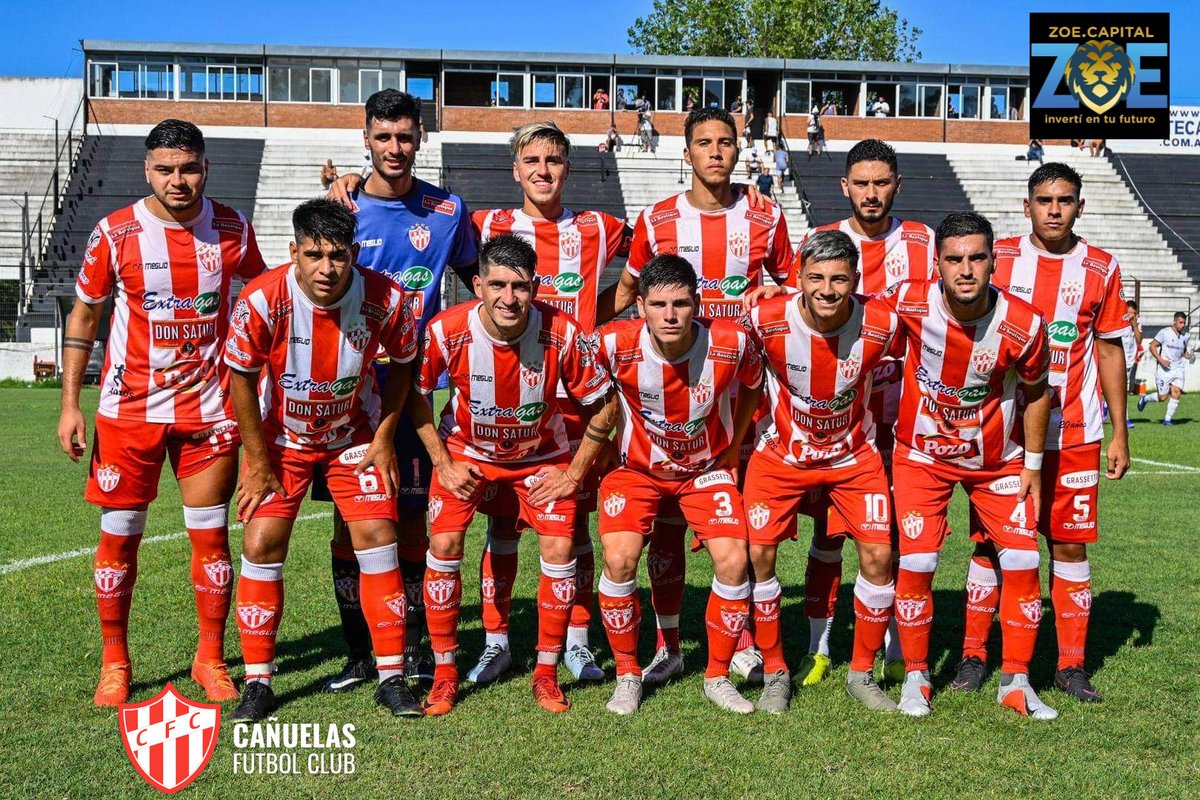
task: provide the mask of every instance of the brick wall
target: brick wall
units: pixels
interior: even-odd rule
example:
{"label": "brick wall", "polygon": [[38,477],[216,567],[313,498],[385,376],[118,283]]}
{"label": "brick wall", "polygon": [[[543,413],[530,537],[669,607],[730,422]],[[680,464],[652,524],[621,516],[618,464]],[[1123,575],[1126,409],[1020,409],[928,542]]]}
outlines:
{"label": "brick wall", "polygon": [[89,103],[89,118],[91,122],[109,124],[142,124],[153,125],[167,118],[178,118],[188,120],[201,127],[206,125],[261,126],[265,124],[264,107],[261,103],[206,101],[169,101],[126,99],[92,99]]}
{"label": "brick wall", "polygon": [[[821,120],[827,140],[848,140],[855,141],[868,138],[878,138],[887,141],[942,141],[942,121],[935,119],[881,118],[862,118],[847,116],[823,116]],[[781,129],[794,149],[807,142],[806,130],[809,119],[808,115],[791,115],[781,119]]]}
{"label": "brick wall", "polygon": [[268,103],[267,108],[267,125],[274,127],[341,128],[362,130],[365,120],[364,108],[361,104],[345,105],[312,104],[300,103]]}
{"label": "brick wall", "polygon": [[602,134],[606,132],[610,123],[610,112],[606,110],[516,109],[488,107],[443,107],[442,112],[441,129],[449,131],[494,131],[507,132],[528,123],[552,120],[567,134]]}

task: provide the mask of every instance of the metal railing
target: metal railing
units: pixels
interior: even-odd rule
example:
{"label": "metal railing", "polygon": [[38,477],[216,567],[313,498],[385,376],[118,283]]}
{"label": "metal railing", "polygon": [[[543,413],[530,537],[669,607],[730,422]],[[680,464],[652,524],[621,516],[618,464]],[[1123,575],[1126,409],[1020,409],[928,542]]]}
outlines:
{"label": "metal railing", "polygon": [[80,99],[64,137],[60,134],[60,127],[57,117],[54,125],[55,147],[55,157],[52,175],[36,209],[31,209],[29,195],[26,191],[22,208],[22,240],[19,278],[18,319],[24,316],[32,300],[37,271],[41,267],[45,251],[57,217],[61,213],[63,196],[67,187],[62,180],[65,166],[65,179],[68,186],[83,140],[83,125],[76,134],[76,125],[81,121],[87,96]]}

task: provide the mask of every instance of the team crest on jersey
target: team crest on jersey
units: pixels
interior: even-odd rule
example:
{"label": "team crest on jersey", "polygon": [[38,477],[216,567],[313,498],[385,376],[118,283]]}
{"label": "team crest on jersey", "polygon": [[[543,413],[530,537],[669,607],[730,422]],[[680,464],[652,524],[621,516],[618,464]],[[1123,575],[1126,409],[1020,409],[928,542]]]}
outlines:
{"label": "team crest on jersey", "polygon": [[357,576],[349,575],[347,576],[339,577],[335,579],[335,591],[339,597],[347,603],[356,605],[359,601],[359,580]]}
{"label": "team crest on jersey", "polygon": [[569,604],[574,601],[576,594],[576,582],[573,576],[572,577],[551,581],[551,588],[554,595],[562,604]]}
{"label": "team crest on jersey", "polygon": [[627,605],[616,607],[608,607],[601,605],[601,611],[605,626],[610,629],[617,631],[621,631],[627,628],[633,622],[634,614],[634,610],[631,605]]}
{"label": "team crest on jersey", "polygon": [[1090,587],[1086,586],[1068,588],[1068,595],[1077,606],[1085,611],[1089,610],[1092,602],[1092,593]]}
{"label": "team crest on jersey", "polygon": [[444,503],[440,497],[431,497],[427,506],[428,519],[431,523],[436,520],[441,511]]}
{"label": "team crest on jersey", "polygon": [[402,591],[389,598],[385,598],[385,604],[397,617],[402,619],[406,617],[407,611],[407,600],[403,591]]}
{"label": "team crest on jersey", "polygon": [[535,388],[543,381],[543,363],[539,362],[528,365],[522,365],[520,372],[522,382],[531,389]]}
{"label": "team crest on jersey", "polygon": [[886,273],[891,279],[900,279],[904,277],[907,271],[908,263],[906,252],[902,249],[897,248],[890,251],[885,257],[883,265]]}
{"label": "team crest on jersey", "polygon": [[771,515],[770,508],[765,502],[759,501],[750,506],[747,510],[747,519],[751,526],[756,530],[760,530],[766,526],[770,520]]}
{"label": "team crest on jersey", "polygon": [[847,381],[852,381],[858,376],[861,369],[861,360],[858,355],[852,353],[849,357],[839,362],[839,372],[843,379]]}
{"label": "team crest on jersey", "polygon": [[120,705],[119,730],[128,757],[140,776],[155,789],[167,794],[174,794],[191,784],[207,766],[216,747],[221,718],[221,707],[217,704],[197,703],[179,694],[170,682],[156,697],[141,703]]}
{"label": "team crest on jersey", "polygon": [[1019,606],[1023,615],[1032,623],[1036,625],[1040,622],[1042,615],[1042,601],[1040,595],[1035,597],[1019,600]]}
{"label": "team crest on jersey", "polygon": [[968,602],[971,604],[977,604],[981,602],[993,593],[996,588],[994,585],[987,585],[968,580],[965,586]]}
{"label": "team crest on jersey", "polygon": [[574,226],[560,232],[559,243],[562,254],[569,259],[573,259],[577,257],[581,250],[581,232]]}
{"label": "team crest on jersey", "polygon": [[494,600],[495,596],[496,583],[494,578],[490,576],[486,576],[481,579],[481,595],[484,600],[490,601]]}
{"label": "team crest on jersey", "polygon": [[745,628],[746,622],[749,616],[748,612],[740,609],[728,610],[722,607],[720,611],[720,617],[723,625],[732,633],[739,633]]}
{"label": "team crest on jersey", "polygon": [[901,520],[901,526],[904,533],[907,537],[914,540],[920,537],[924,527],[925,521],[923,515],[914,510],[907,513]]}
{"label": "team crest on jersey", "polygon": [[106,594],[112,592],[120,586],[128,572],[128,564],[112,562],[104,562],[94,569],[94,582],[99,591]]}
{"label": "team crest on jersey", "polygon": [[450,578],[438,578],[431,580],[426,580],[424,585],[425,591],[428,595],[430,600],[437,606],[443,606],[451,599],[457,582]]}
{"label": "team crest on jersey", "polygon": [[346,338],[351,347],[357,352],[362,353],[367,346],[370,340],[371,334],[365,323],[360,319],[353,322],[346,333]]}
{"label": "team crest on jersey", "polygon": [[84,257],[87,264],[91,265],[95,263],[96,259],[96,255],[95,250],[101,240],[102,234],[99,226],[96,226],[90,235],[85,248],[85,253]]}
{"label": "team crest on jersey", "polygon": [[199,264],[206,272],[213,273],[219,272],[222,268],[223,262],[222,256],[219,244],[201,241],[196,241],[196,250],[197,260]]}
{"label": "team crest on jersey", "polygon": [[739,231],[731,232],[728,238],[728,245],[731,255],[737,258],[745,258],[749,253],[749,236],[745,232]]}
{"label": "team crest on jersey", "polygon": [[224,558],[218,556],[215,560],[203,562],[203,569],[210,582],[215,586],[220,587],[225,587],[229,585],[232,579],[233,570],[230,561]]}
{"label": "team crest on jersey", "polygon": [[705,379],[692,386],[690,390],[693,402],[697,405],[704,405],[710,402],[713,396],[713,386],[711,380]]}
{"label": "team crest on jersey", "polygon": [[424,251],[430,243],[431,239],[431,232],[429,226],[423,223],[414,223],[409,228],[408,233],[408,237],[413,247],[419,251]]}
{"label": "team crest on jersey", "polygon": [[924,596],[897,596],[895,600],[895,609],[898,617],[907,622],[911,622],[917,619],[923,614],[928,602]]}
{"label": "team crest on jersey", "polygon": [[118,469],[112,465],[104,464],[96,469],[96,481],[103,492],[110,493],[116,488],[120,481],[121,475]]}
{"label": "team crest on jersey", "polygon": [[258,629],[265,625],[273,619],[276,613],[275,607],[256,604],[238,605],[237,614],[240,623],[249,629]]}
{"label": "team crest on jersey", "polygon": [[603,507],[606,514],[611,517],[615,517],[623,511],[626,505],[626,499],[623,493],[619,492],[614,492],[604,499],[603,503]]}
{"label": "team crest on jersey", "polygon": [[1083,292],[1083,286],[1081,282],[1072,280],[1064,282],[1060,289],[1060,295],[1064,304],[1071,306],[1078,306],[1082,300]]}
{"label": "team crest on jersey", "polygon": [[997,352],[994,348],[977,348],[972,354],[971,359],[971,363],[976,372],[983,375],[989,375],[995,367],[997,358]]}

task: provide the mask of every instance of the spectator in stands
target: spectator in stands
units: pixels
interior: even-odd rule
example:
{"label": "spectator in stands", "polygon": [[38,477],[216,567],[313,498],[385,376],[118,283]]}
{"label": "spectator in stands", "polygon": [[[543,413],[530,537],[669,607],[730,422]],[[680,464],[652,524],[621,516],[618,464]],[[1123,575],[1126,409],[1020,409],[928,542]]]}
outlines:
{"label": "spectator in stands", "polygon": [[743,150],[750,150],[754,148],[754,141],[752,131],[749,122],[746,122],[743,126]]}
{"label": "spectator in stands", "polygon": [[808,142],[807,154],[810,161],[817,153],[818,143],[821,130],[820,117],[819,111],[814,105],[814,109],[807,126],[806,131]]}
{"label": "spectator in stands", "polygon": [[834,116],[838,115],[838,110],[837,106],[832,99],[828,99],[820,112],[822,116]]}
{"label": "spectator in stands", "polygon": [[1106,149],[1106,139],[1092,139],[1089,143],[1090,155],[1093,157],[1097,157],[1105,155]]}
{"label": "spectator in stands", "polygon": [[622,110],[626,110],[628,106],[626,99],[625,94],[623,89],[618,89],[616,95],[616,103],[615,110],[621,111]]}
{"label": "spectator in stands", "polygon": [[618,152],[621,148],[622,144],[622,140],[615,125],[610,125],[605,140],[602,144],[604,149],[610,152]]}
{"label": "spectator in stands", "polygon": [[769,158],[760,162],[760,172],[755,181],[760,193],[766,197],[771,197],[773,183],[772,172],[772,162]]}
{"label": "spectator in stands", "polygon": [[1040,165],[1044,163],[1044,149],[1041,140],[1037,139],[1031,139],[1029,143],[1026,158],[1029,161],[1037,160]]}
{"label": "spectator in stands", "polygon": [[763,136],[765,149],[768,156],[774,152],[778,144],[779,132],[779,123],[772,111],[768,111],[764,123],[764,131]]}
{"label": "spectator in stands", "polygon": [[321,170],[320,181],[321,179],[322,188],[327,190],[332,183],[338,179],[338,172],[331,159],[327,159]]}
{"label": "spectator in stands", "polygon": [[607,92],[604,87],[600,87],[593,93],[593,108],[597,110],[604,110],[608,109],[610,100]]}
{"label": "spectator in stands", "polygon": [[743,103],[740,95],[730,104],[729,111],[732,114],[738,114],[742,112],[743,108]]}
{"label": "spectator in stands", "polygon": [[757,148],[752,147],[747,150],[748,154],[745,160],[746,172],[748,179],[752,182],[756,182],[758,176],[761,174],[763,163],[759,155]]}
{"label": "spectator in stands", "polygon": [[947,110],[947,119],[959,119],[959,113],[956,107],[952,103]]}
{"label": "spectator in stands", "polygon": [[872,106],[872,111],[875,117],[887,117],[890,113],[890,106],[882,96],[877,96],[875,102]]}
{"label": "spectator in stands", "polygon": [[781,144],[774,151],[774,157],[775,167],[774,171],[777,189],[782,192],[785,179],[789,176],[790,168],[790,161],[788,153]]}
{"label": "spectator in stands", "polygon": [[689,113],[695,109],[697,95],[694,89],[687,89],[685,93],[684,111]]}

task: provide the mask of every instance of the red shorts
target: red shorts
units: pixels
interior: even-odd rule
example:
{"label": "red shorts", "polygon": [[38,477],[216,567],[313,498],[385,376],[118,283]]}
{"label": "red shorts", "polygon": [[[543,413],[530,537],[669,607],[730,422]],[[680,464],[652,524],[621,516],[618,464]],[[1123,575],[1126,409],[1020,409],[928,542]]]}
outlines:
{"label": "red shorts", "polygon": [[1020,462],[1016,461],[998,470],[968,471],[941,464],[927,464],[907,460],[903,448],[897,450],[893,466],[895,504],[901,554],[938,552],[949,531],[946,517],[948,504],[955,484],[963,486],[981,522],[980,537],[1000,549],[1037,550],[1036,530],[1032,525],[1035,512],[1031,496],[1018,504]]}
{"label": "red shorts", "polygon": [[605,476],[600,485],[599,535],[618,532],[635,532],[647,537],[653,535],[653,525],[665,500],[670,500],[681,512],[688,525],[694,532],[693,550],[699,549],[703,540],[721,537],[747,540],[742,497],[732,476],[728,471],[718,470],[683,479],[666,479],[628,468],[619,468]]}
{"label": "red shorts", "polygon": [[842,533],[865,543],[890,543],[891,507],[886,476],[880,456],[870,448],[855,454],[857,463],[847,466],[798,468],[784,462],[769,449],[756,451],[750,461],[743,494],[751,544],[776,545],[787,539],[796,537],[795,518],[803,501],[815,490],[824,490],[837,515],[850,523]]}
{"label": "red shorts", "polygon": [[348,522],[381,519],[398,521],[396,498],[387,496],[377,471],[374,466],[357,476],[354,471],[370,442],[369,431],[364,441],[358,441],[343,450],[300,450],[278,447],[268,443],[268,453],[272,469],[286,491],[286,496],[272,495],[255,510],[254,517],[273,517],[294,519],[313,479],[314,471],[319,468],[324,474],[329,491],[342,518]]}
{"label": "red shorts", "polygon": [[161,470],[165,460],[169,457],[175,476],[179,479],[191,477],[205,470],[220,458],[236,455],[241,442],[235,420],[216,423],[151,423],[97,416],[95,421],[92,453],[85,495],[85,501],[98,506],[119,509],[141,509],[156,498]]}
{"label": "red shorts", "polygon": [[[1041,507],[1038,519],[1038,531],[1049,540],[1067,543],[1095,543],[1098,539],[1097,508],[1101,453],[1101,443],[1093,443],[1060,450],[1046,450],[1044,455],[1041,490]],[[983,541],[983,534],[978,515],[972,506],[970,523],[973,540]]]}
{"label": "red shorts", "polygon": [[[824,537],[842,537],[850,535],[851,525],[832,504],[825,489],[816,489],[811,492],[801,501],[799,512],[811,517],[818,523],[814,533],[815,537],[821,535],[821,523],[824,523]],[[891,496],[892,482],[892,458],[893,452],[891,448],[882,449],[877,438],[876,445],[882,461],[889,488],[889,497]],[[891,542],[894,548],[898,546],[898,532],[895,515],[893,513],[891,535]]]}
{"label": "red shorts", "polygon": [[550,459],[537,462],[525,462],[506,465],[472,459],[456,453],[455,459],[475,466],[483,476],[470,500],[460,500],[441,486],[436,469],[431,481],[428,514],[430,536],[441,533],[466,531],[474,515],[484,504],[484,499],[495,485],[497,499],[509,493],[517,499],[517,530],[530,526],[540,535],[572,538],[576,511],[576,499],[571,497],[552,502],[546,508],[534,507],[528,500],[533,476],[543,468],[550,466],[566,469],[569,462],[564,459]]}

